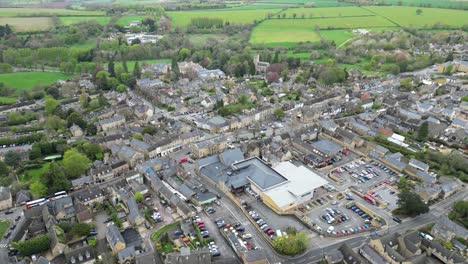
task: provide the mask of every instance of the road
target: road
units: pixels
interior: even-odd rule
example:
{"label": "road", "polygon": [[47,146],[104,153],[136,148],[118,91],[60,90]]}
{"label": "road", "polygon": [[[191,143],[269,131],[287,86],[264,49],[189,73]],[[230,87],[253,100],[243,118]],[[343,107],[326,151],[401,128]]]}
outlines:
{"label": "road", "polygon": [[[17,226],[12,232],[10,237],[7,240],[3,237],[0,238],[0,263],[16,263],[16,261],[8,256],[8,249],[12,239],[19,228],[24,222],[25,220],[23,213],[23,208],[22,206],[20,207],[15,207],[9,210],[13,211],[13,213],[11,214],[5,215],[4,211],[0,212],[0,220],[7,220],[11,223],[9,224],[15,223],[15,218],[20,214],[21,218],[17,223],[16,221]],[[5,232],[7,232],[11,229],[9,229]]]}

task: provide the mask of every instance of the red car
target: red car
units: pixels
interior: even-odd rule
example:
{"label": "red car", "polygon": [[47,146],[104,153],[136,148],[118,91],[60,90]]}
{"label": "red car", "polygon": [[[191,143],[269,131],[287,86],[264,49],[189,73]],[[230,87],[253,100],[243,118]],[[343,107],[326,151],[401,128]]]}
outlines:
{"label": "red car", "polygon": [[204,225],[204,222],[202,221],[200,221],[196,224],[200,225]]}
{"label": "red car", "polygon": [[250,250],[252,249],[252,245],[248,244],[246,244],[247,249]]}
{"label": "red car", "polygon": [[268,231],[267,229],[267,234],[269,235],[273,235],[275,232],[273,230],[269,229]]}

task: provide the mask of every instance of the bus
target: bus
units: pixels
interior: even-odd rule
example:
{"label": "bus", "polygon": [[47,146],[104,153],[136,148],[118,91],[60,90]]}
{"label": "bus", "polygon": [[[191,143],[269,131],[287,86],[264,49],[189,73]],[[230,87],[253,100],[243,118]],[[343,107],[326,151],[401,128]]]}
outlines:
{"label": "bus", "polygon": [[60,191],[48,196],[46,196],[46,198],[48,201],[52,201],[60,199],[68,196],[66,192],[67,191]]}
{"label": "bus", "polygon": [[31,208],[45,204],[47,201],[48,200],[44,198],[40,198],[42,199],[39,199],[32,201],[26,203],[26,209],[31,209]]}
{"label": "bus", "polygon": [[375,199],[373,197],[369,195],[365,195],[364,198],[365,200],[374,205],[375,205],[377,204]]}

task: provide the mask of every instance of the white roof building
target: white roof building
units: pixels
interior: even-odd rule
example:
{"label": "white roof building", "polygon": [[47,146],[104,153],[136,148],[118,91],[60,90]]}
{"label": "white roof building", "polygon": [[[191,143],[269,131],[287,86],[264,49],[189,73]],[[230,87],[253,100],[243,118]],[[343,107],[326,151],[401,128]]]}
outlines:
{"label": "white roof building", "polygon": [[280,211],[286,211],[294,208],[313,198],[314,194],[314,190],[327,184],[329,182],[304,166],[297,166],[289,162],[282,162],[273,168],[275,170],[287,179],[284,183],[264,192],[262,197],[265,203],[274,208]]}

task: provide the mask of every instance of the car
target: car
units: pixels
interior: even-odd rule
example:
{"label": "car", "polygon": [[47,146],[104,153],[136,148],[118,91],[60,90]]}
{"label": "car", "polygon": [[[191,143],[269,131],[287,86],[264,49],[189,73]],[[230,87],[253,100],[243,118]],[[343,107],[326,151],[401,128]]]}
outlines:
{"label": "car", "polygon": [[31,259],[33,262],[37,260],[37,257],[34,253],[31,257]]}
{"label": "car", "polygon": [[216,212],[216,210],[211,207],[207,209],[206,208],[206,212],[209,214],[212,214]]}
{"label": "car", "polygon": [[15,216],[15,221],[19,221],[21,218],[21,216],[19,214],[16,218]]}
{"label": "car", "polygon": [[325,204],[324,203],[322,199],[317,199],[316,201],[321,205]]}
{"label": "car", "polygon": [[5,239],[9,238],[11,234],[11,231],[8,231],[4,236]]}
{"label": "car", "polygon": [[311,210],[312,209],[309,205],[305,205],[305,207],[307,210]]}
{"label": "car", "polygon": [[251,217],[256,221],[260,220],[261,218],[257,215]]}
{"label": "car", "polygon": [[11,248],[10,248],[8,252],[8,256],[10,256],[10,257],[18,255],[19,251],[17,249]]}
{"label": "car", "polygon": [[240,232],[244,232],[245,230],[246,229],[242,226],[240,226],[236,228],[236,231]]}
{"label": "car", "polygon": [[252,238],[252,235],[250,234],[246,234],[242,235],[243,240],[244,239],[248,239]]}
{"label": "car", "polygon": [[219,200],[215,200],[215,204],[219,206],[221,206],[221,202]]}
{"label": "car", "polygon": [[14,224],[10,226],[10,230],[14,230],[16,226],[16,224]]}
{"label": "car", "polygon": [[394,217],[392,218],[393,220],[394,221],[398,223],[402,223],[402,220],[397,217]]}
{"label": "car", "polygon": [[8,211],[5,211],[5,215],[13,214],[14,212],[10,210],[6,210]]}
{"label": "car", "polygon": [[182,231],[180,230],[176,230],[174,233],[174,235],[182,235]]}
{"label": "car", "polygon": [[269,235],[273,235],[275,232],[273,230],[269,229],[265,232]]}

